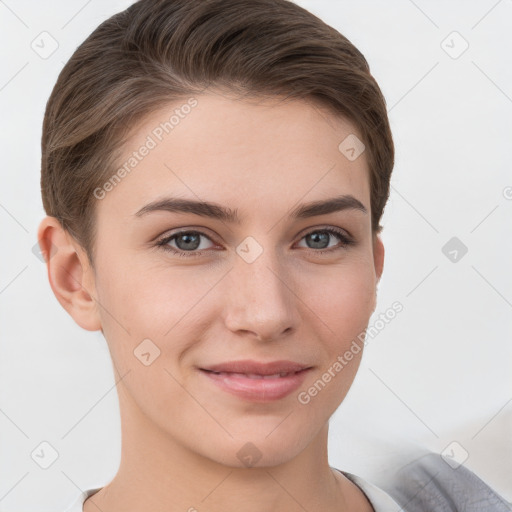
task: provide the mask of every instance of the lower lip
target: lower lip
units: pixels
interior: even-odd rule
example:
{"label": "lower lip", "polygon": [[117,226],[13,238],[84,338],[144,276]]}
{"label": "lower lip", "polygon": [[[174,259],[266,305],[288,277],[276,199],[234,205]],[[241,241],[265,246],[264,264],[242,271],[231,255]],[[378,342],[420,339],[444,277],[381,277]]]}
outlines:
{"label": "lower lip", "polygon": [[283,398],[291,393],[301,385],[310,369],[311,368],[283,377],[278,377],[265,379],[261,378],[250,378],[240,374],[217,374],[202,369],[201,372],[218,386],[225,391],[246,400],[253,401],[264,402],[276,400]]}

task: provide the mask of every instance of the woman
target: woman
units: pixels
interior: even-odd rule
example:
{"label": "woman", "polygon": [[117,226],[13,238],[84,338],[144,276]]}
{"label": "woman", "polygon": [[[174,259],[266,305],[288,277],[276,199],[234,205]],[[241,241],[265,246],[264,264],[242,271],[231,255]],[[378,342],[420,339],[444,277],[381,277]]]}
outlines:
{"label": "woman", "polygon": [[376,286],[383,270],[384,253],[379,224],[388,195],[394,152],[384,99],[363,55],[342,35],[305,10],[286,0],[141,0],[101,24],[75,52],[61,72],[45,110],[42,145],[42,195],[47,216],[40,224],[38,237],[47,261],[50,284],[58,300],[81,328],[102,331],[110,351],[118,389],[122,427],[122,455],[118,473],[106,487],[86,490],[68,510],[229,511],[392,511],[401,509],[390,495],[360,477],[328,466],[327,443],[329,419],[347,395],[362,358],[365,330],[376,303]]}

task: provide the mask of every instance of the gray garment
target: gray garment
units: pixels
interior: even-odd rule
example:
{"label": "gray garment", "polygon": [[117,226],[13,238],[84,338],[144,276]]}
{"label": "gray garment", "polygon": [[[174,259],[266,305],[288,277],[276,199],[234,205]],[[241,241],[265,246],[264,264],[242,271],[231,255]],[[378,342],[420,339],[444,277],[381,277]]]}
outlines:
{"label": "gray garment", "polygon": [[429,453],[403,467],[390,479],[389,483],[381,487],[393,497],[403,508],[403,512],[512,512],[512,505],[494,491],[471,471],[465,467],[461,465],[453,469],[438,453]]}

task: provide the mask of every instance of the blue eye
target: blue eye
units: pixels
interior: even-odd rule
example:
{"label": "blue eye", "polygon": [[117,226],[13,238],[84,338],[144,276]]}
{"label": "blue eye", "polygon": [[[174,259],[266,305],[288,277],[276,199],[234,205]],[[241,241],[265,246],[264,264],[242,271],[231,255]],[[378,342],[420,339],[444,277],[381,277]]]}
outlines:
{"label": "blue eye", "polygon": [[[199,256],[202,254],[197,251],[201,244],[201,236],[210,240],[210,238],[206,235],[198,231],[183,231],[174,234],[163,239],[156,244],[165,250],[184,257],[195,256]],[[169,245],[170,242],[174,242],[178,245],[177,249]]]}
{"label": "blue eye", "polygon": [[[190,230],[175,233],[160,240],[156,245],[164,250],[182,257],[193,257],[202,256],[204,251],[211,248],[200,248],[202,237],[211,241],[210,237],[200,231]],[[312,230],[301,238],[301,240],[305,239],[314,246],[305,248],[316,254],[321,254],[330,253],[337,250],[346,249],[350,246],[355,244],[354,240],[346,234],[346,232],[340,229],[330,227]],[[336,246],[329,247],[329,242],[334,235],[340,241]],[[170,245],[171,242],[176,243],[176,248]],[[327,242],[327,246],[323,245]]]}
{"label": "blue eye", "polygon": [[[348,247],[355,242],[343,231],[335,228],[324,228],[322,229],[316,229],[310,232],[303,237],[314,244],[317,244],[315,248],[325,252],[330,252],[330,251]],[[339,244],[333,247],[323,246],[324,242],[329,243],[329,239],[334,236],[341,240],[341,247]],[[322,247],[318,247],[319,244]],[[311,247],[307,248],[311,250]]]}

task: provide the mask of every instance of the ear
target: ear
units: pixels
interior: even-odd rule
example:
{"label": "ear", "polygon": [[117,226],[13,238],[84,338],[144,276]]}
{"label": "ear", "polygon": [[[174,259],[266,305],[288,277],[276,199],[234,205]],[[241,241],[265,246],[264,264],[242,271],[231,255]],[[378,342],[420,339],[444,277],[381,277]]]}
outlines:
{"label": "ear", "polygon": [[100,315],[96,300],[95,277],[86,253],[76,241],[61,225],[57,218],[48,216],[41,221],[38,230],[38,240],[41,251],[45,258],[50,285],[58,301],[71,316],[79,326],[87,330],[94,331],[101,329]]}
{"label": "ear", "polygon": [[375,311],[377,304],[377,285],[381,277],[383,271],[384,259],[385,252],[383,243],[379,235],[376,233],[373,237],[373,252],[375,273],[377,280],[373,302],[373,311]]}
{"label": "ear", "polygon": [[373,238],[373,250],[375,271],[378,282],[381,277],[383,271],[384,259],[385,251],[383,243],[379,235],[375,234]]}

